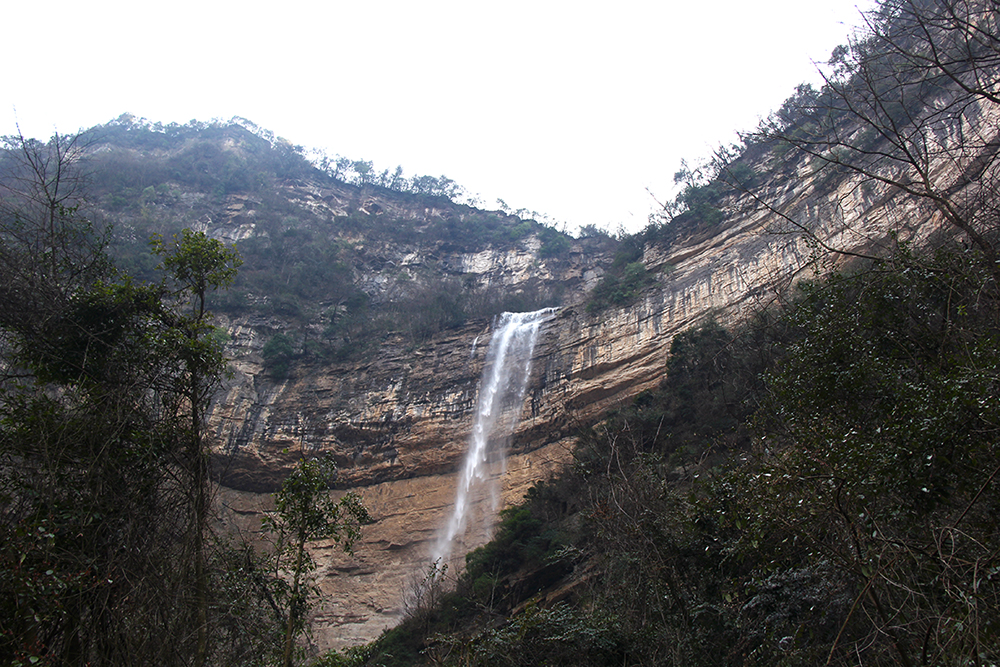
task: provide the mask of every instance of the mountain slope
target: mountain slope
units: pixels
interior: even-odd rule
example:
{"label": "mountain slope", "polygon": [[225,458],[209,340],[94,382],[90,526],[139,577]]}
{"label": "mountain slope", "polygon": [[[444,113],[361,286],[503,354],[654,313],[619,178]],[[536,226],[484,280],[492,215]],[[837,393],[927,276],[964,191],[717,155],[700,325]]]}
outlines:
{"label": "mountain slope", "polygon": [[[507,503],[570,461],[578,433],[663,381],[675,337],[710,318],[732,327],[785,300],[789,285],[863,258],[894,252],[901,242],[918,247],[958,235],[978,244],[940,202],[940,193],[971,211],[986,211],[997,140],[997,105],[987,94],[963,98],[962,80],[971,71],[945,81],[902,80],[867,92],[899,91],[908,104],[888,105],[889,119],[852,110],[850,76],[823,93],[800,91],[797,103],[779,112],[776,126],[721,161],[712,179],[690,178],[669,216],[631,239],[571,238],[531,221],[454,202],[456,190],[448,179],[374,173],[364,161],[313,165],[300,150],[243,121],[165,127],[126,117],[85,133],[94,205],[115,230],[113,246],[117,259],[138,277],[151,276],[156,262],[146,251],[149,234],[170,235],[187,226],[237,245],[245,261],[234,289],[211,304],[228,335],[234,373],[213,403],[210,418],[225,523],[254,530],[272,492],[302,454],[329,453],[339,463],[338,486],[362,490],[375,518],[353,562],[340,561],[323,542],[315,546],[323,567],[319,584],[330,600],[313,622],[320,648],[368,640],[402,615],[402,593],[424,568],[429,542],[446,512],[468,435],[492,316],[502,310],[562,306],[537,346],[530,385],[504,477]],[[877,163],[876,156],[911,146],[894,142],[887,129],[900,120],[916,130],[906,136],[935,147],[908,162]],[[841,150],[853,144],[864,148],[856,160]],[[482,532],[467,539],[470,550],[487,540]],[[993,218],[981,218],[973,230],[983,234]]]}
{"label": "mountain slope", "polygon": [[[997,567],[996,345],[998,338],[996,158],[1000,137],[995,8],[990,3],[883,2],[872,16],[866,38],[835,54],[838,70],[823,91],[800,89],[750,145],[722,162],[717,181],[691,181],[668,225],[648,229],[641,237],[645,270],[664,268],[635,304],[590,316],[577,309],[564,309],[551,336],[560,339],[535,360],[569,379],[556,393],[541,370],[533,386],[562,411],[619,408],[594,430],[581,429],[571,469],[532,491],[525,505],[509,513],[495,540],[471,556],[456,593],[414,613],[404,625],[344,664],[814,664],[992,664],[999,654],[996,578],[979,574]],[[560,364],[560,352],[568,350],[579,364]],[[728,327],[690,326],[709,317]],[[631,405],[625,397],[650,387]]]}

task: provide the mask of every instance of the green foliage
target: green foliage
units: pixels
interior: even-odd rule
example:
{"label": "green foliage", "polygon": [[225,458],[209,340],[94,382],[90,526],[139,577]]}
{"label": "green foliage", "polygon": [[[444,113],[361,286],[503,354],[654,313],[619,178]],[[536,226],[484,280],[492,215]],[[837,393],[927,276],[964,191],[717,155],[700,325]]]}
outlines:
{"label": "green foliage", "polygon": [[[347,648],[342,652],[334,650],[328,652],[310,663],[310,667],[389,667],[389,662],[394,660],[395,653],[386,654],[378,649],[374,643]],[[402,664],[416,664],[419,659],[419,654],[410,661]]]}
{"label": "green foliage", "polygon": [[464,576],[473,584],[484,577],[497,578],[511,574],[523,567],[537,566],[543,564],[545,555],[556,548],[555,536],[549,531],[543,531],[543,522],[535,516],[529,506],[516,506],[501,511],[501,520],[495,538],[485,546],[472,551],[466,557],[466,568]]}
{"label": "green foliage", "polygon": [[679,171],[674,174],[674,184],[681,187],[677,195],[665,204],[661,213],[650,216],[650,222],[643,231],[635,235],[637,242],[668,247],[679,241],[684,240],[689,243],[709,238],[717,234],[726,217],[725,208],[730,201],[748,191],[756,184],[758,178],[748,156],[749,148],[741,143],[727,147],[720,147],[712,160],[700,166],[690,168],[684,160]]}
{"label": "green foliage", "polygon": [[243,261],[235,248],[228,248],[222,242],[208,237],[203,233],[184,228],[179,236],[175,235],[172,240],[166,241],[158,234],[154,234],[150,242],[153,252],[163,258],[161,267],[168,272],[177,285],[174,293],[179,295],[186,292],[194,297],[197,317],[204,316],[203,303],[208,291],[227,288],[232,284]]}
{"label": "green foliage", "polygon": [[557,257],[563,254],[570,249],[571,241],[569,237],[549,227],[542,227],[540,233],[540,238],[542,243],[539,250],[539,256],[543,258]]}
{"label": "green foliage", "polygon": [[625,657],[620,636],[613,624],[601,622],[594,616],[576,611],[563,603],[546,609],[530,603],[524,610],[511,618],[502,626],[479,634],[466,646],[457,647],[462,653],[461,664],[491,666],[528,667],[536,665],[593,666],[605,666],[621,665]]}
{"label": "green foliage", "polygon": [[275,496],[275,510],[262,519],[264,529],[274,535],[276,550],[283,559],[289,547],[294,551],[290,555],[292,560],[298,560],[300,543],[322,539],[331,539],[342,546],[344,551],[350,553],[354,543],[360,536],[360,526],[372,522],[359,497],[356,493],[347,493],[336,499],[331,495],[330,488],[336,476],[336,466],[330,459],[302,459],[282,484],[281,490]]}
{"label": "green foliage", "polygon": [[[315,315],[309,306],[321,302],[349,298],[357,292],[348,260],[350,256],[343,244],[307,229],[305,222],[295,217],[287,216],[280,220],[261,220],[257,227],[257,235],[241,243],[241,252],[245,259],[245,266],[235,287],[252,293],[267,296],[257,307],[268,314],[276,314],[293,320],[304,321]],[[271,213],[276,216],[286,216],[281,210]]]}
{"label": "green foliage", "polygon": [[721,167],[719,178],[727,185],[739,192],[748,192],[757,185],[759,180],[758,175],[752,166],[750,166],[747,162],[735,160]]}
{"label": "green foliage", "polygon": [[610,268],[590,294],[586,310],[593,315],[608,308],[624,306],[634,302],[643,289],[655,282],[655,276],[647,271],[642,260],[645,242],[642,235],[627,235],[620,240]]}
{"label": "green foliage", "polygon": [[259,190],[266,179],[262,172],[254,170],[248,160],[236,152],[223,149],[218,142],[203,138],[190,144],[181,152],[170,158],[167,165],[173,180],[208,190],[218,197],[237,192],[251,192]]}
{"label": "green foliage", "polygon": [[211,554],[210,569],[214,574],[212,604],[214,657],[213,663],[259,667],[272,666],[281,661],[284,636],[283,620],[275,606],[278,600],[287,599],[288,584],[285,580],[273,577],[271,558],[246,542],[228,535],[217,543]]}
{"label": "green foliage", "polygon": [[[628,664],[657,665],[970,664],[994,661],[1000,651],[997,540],[994,516],[1000,501],[995,483],[1000,471],[995,444],[1000,416],[996,369],[1000,364],[1000,308],[990,264],[975,252],[946,250],[931,258],[902,252],[890,260],[803,286],[800,300],[783,313],[765,313],[735,333],[710,322],[675,337],[663,383],[581,436],[573,469],[533,491],[524,505],[506,511],[494,541],[470,554],[456,593],[473,605],[463,622],[439,611],[438,621],[387,637],[368,648],[372,664],[388,660],[384,647],[431,664]],[[565,583],[584,553],[592,585],[567,607],[523,604],[539,591]],[[579,532],[565,532],[565,516],[578,512]],[[467,609],[450,600],[438,608]]]}
{"label": "green foliage", "polygon": [[535,225],[530,221],[525,220],[510,229],[509,236],[510,240],[515,241],[527,237],[534,229]]}
{"label": "green foliage", "polygon": [[[239,244],[244,263],[235,285],[236,293],[257,295],[249,306],[264,314],[275,315],[303,326],[321,321],[323,334],[308,351],[326,360],[357,359],[398,335],[408,345],[418,345],[442,330],[462,325],[471,319],[488,318],[505,310],[532,310],[558,303],[560,294],[540,289],[539,284],[518,285],[516,289],[500,285],[481,286],[474,280],[440,276],[435,267],[412,267],[396,273],[396,283],[383,294],[368,295],[356,284],[353,266],[362,264],[364,256],[353,245],[322,234],[296,211],[281,211],[282,220],[270,221],[259,215],[256,225],[257,234]],[[511,222],[493,214],[466,212],[423,227],[359,213],[337,220],[337,225],[363,232],[369,243],[456,244],[460,238],[462,248],[508,247],[516,239],[544,228],[528,220],[513,227]],[[277,378],[287,376],[291,358],[275,359],[268,371]],[[215,299],[215,308],[229,308],[227,303]],[[306,352],[306,340],[296,343]],[[247,304],[246,297],[236,303]],[[553,231],[556,239],[565,238]]]}
{"label": "green foliage", "polygon": [[786,358],[769,373],[770,401],[767,405],[767,441],[770,452],[723,479],[718,493],[738,501],[725,512],[727,523],[741,531],[730,547],[738,558],[762,559],[761,571],[768,582],[819,567],[832,567],[838,574],[825,577],[824,595],[841,600],[837,641],[828,628],[826,653],[846,658],[861,652],[872,660],[914,661],[919,653],[940,664],[951,664],[966,651],[996,655],[996,620],[954,589],[975,585],[980,600],[995,600],[1000,590],[973,572],[992,566],[995,537],[987,518],[996,500],[991,482],[1000,466],[994,446],[999,405],[995,403],[998,326],[998,310],[990,268],[972,253],[950,252],[931,259],[902,255],[874,270],[806,286],[803,301],[787,316],[797,335]]}
{"label": "green foliage", "polygon": [[605,229],[593,224],[587,224],[581,226],[578,234],[578,238],[600,238],[607,239],[611,238],[610,233]]}
{"label": "green foliage", "polygon": [[644,264],[640,260],[625,265],[617,272],[613,270],[608,272],[591,292],[587,307],[588,313],[595,314],[611,307],[622,307],[633,303],[640,294],[642,290],[655,282],[655,275],[648,272]]}
{"label": "green foliage", "polygon": [[277,379],[287,378],[291,362],[295,356],[295,352],[291,340],[287,335],[279,333],[270,339],[263,347],[262,354],[266,371],[273,377]]}
{"label": "green foliage", "polygon": [[[101,151],[87,152],[86,161],[94,170],[94,198],[117,222],[109,253],[138,282],[159,280],[157,256],[149,253],[145,240],[152,232],[165,244],[198,221],[236,215],[241,223],[253,218],[253,233],[239,242],[243,264],[227,293],[206,295],[208,307],[234,316],[254,312],[287,320],[302,332],[321,330],[323,335],[294,341],[304,356],[333,360],[357,359],[401,337],[404,345],[420,344],[439,331],[507,309],[518,310],[553,305],[561,296],[536,284],[513,288],[477,285],[474,280],[442,279],[437,266],[406,270],[411,280],[384,289],[361,281],[360,276],[383,271],[381,245],[410,246],[426,257],[440,249],[446,253],[510,249],[535,236],[546,260],[564,259],[570,238],[539,223],[512,215],[481,211],[459,203],[463,190],[447,177],[404,177],[401,169],[380,171],[370,161],[322,157],[314,167],[297,148],[242,119],[220,122],[161,125],[127,115],[87,132],[88,141],[100,143]],[[330,219],[327,212],[287,198],[288,181],[356,195],[355,209]],[[426,217],[401,219],[386,210],[356,206],[373,194],[429,211]],[[276,376],[285,376],[291,367],[281,359]]]}
{"label": "green foliage", "polygon": [[[156,186],[158,195],[162,195],[161,186],[168,180],[196,187],[219,196],[237,192],[261,192],[273,179],[300,178],[319,175],[316,169],[304,156],[301,147],[293,146],[243,119],[205,123],[194,121],[185,125],[152,123],[144,119],[124,115],[110,123],[93,128],[82,135],[86,142],[101,142],[110,149],[90,159],[102,169],[95,169],[94,188],[137,193],[150,186]],[[137,202],[135,197],[125,196],[129,206]],[[166,159],[155,159],[166,153]]]}
{"label": "green foliage", "polygon": [[294,641],[305,629],[306,613],[310,597],[315,593],[308,584],[309,576],[316,566],[306,548],[307,542],[322,539],[331,539],[342,547],[345,552],[351,553],[354,542],[361,537],[361,526],[372,521],[359,496],[352,492],[335,499],[329,490],[336,473],[336,466],[331,459],[302,459],[283,483],[281,489],[275,496],[275,509],[262,519],[262,528],[273,544],[272,577],[278,579],[286,574],[292,580],[278,600],[284,607],[285,640],[282,665],[292,667]]}
{"label": "green foliage", "polygon": [[720,223],[725,216],[716,205],[726,191],[725,183],[719,180],[714,180],[704,185],[688,185],[678,197],[678,201],[686,210],[672,219],[671,223],[677,225],[699,223],[711,227]]}
{"label": "green foliage", "polygon": [[558,580],[573,568],[573,559],[566,556],[564,547],[571,538],[572,529],[564,524],[570,511],[570,498],[578,489],[571,483],[567,485],[551,483],[538,484],[530,490],[523,505],[504,510],[495,540],[467,555],[467,567],[457,579],[446,577],[447,566],[431,565],[427,574],[416,588],[415,597],[407,607],[407,616],[401,624],[387,631],[375,642],[345,655],[328,656],[345,662],[328,664],[404,666],[439,660],[446,664],[456,664],[439,656],[448,653],[453,661],[457,655],[469,656],[467,635],[477,633],[479,623],[488,623]]}
{"label": "green foliage", "polygon": [[[204,404],[224,369],[219,332],[204,318],[206,292],[231,281],[238,258],[219,243],[191,233],[157,246],[170,275],[161,282],[140,283],[112,266],[102,235],[95,234],[79,203],[71,140],[40,144],[21,139],[0,156],[11,171],[0,170],[0,184],[24,188],[5,191],[0,227],[0,281],[11,293],[0,323],[4,346],[5,381],[0,389],[0,660],[5,664],[203,664],[243,656],[261,632],[260,615],[251,612],[262,598],[237,594],[233,578],[216,576],[208,564],[227,552],[215,548],[206,529],[208,466],[201,439]],[[21,179],[19,170],[30,165],[37,181]]]}

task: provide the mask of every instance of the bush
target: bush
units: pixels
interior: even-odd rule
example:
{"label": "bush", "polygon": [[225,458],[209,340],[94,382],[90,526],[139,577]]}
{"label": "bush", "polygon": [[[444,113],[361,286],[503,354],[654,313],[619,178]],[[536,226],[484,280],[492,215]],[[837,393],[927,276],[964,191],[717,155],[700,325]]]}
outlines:
{"label": "bush", "polygon": [[571,245],[569,237],[551,228],[542,228],[540,235],[541,243],[539,250],[539,256],[543,258],[549,258],[561,255],[568,251]]}
{"label": "bush", "polygon": [[633,303],[644,288],[655,282],[655,277],[648,272],[644,264],[640,260],[622,266],[620,273],[608,272],[592,291],[587,306],[587,311],[593,314],[610,307],[622,307]]}
{"label": "bush", "polygon": [[295,356],[294,350],[291,339],[284,334],[277,334],[264,345],[262,352],[266,372],[276,379],[284,379],[288,377],[291,363]]}

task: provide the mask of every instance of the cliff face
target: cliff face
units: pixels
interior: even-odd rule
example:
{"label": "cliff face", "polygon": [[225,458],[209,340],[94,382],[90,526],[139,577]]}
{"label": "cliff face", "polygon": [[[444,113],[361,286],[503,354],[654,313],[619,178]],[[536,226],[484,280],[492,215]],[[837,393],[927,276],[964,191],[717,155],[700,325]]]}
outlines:
{"label": "cliff face", "polygon": [[[436,272],[479,287],[562,289],[565,305],[544,325],[534,356],[530,383],[505,469],[498,470],[506,503],[516,501],[531,485],[569,462],[576,430],[662,380],[673,336],[707,317],[732,325],[780,302],[793,281],[830,270],[858,255],[879,255],[902,241],[918,245],[949,230],[928,201],[844,172],[826,172],[816,157],[767,166],[768,179],[751,194],[726,199],[723,223],[699,236],[674,234],[669,245],[647,244],[641,261],[657,280],[630,306],[592,314],[585,309],[586,294],[611,262],[610,248],[594,239],[579,241],[557,259],[547,258],[537,233],[512,244],[465,249],[443,237],[428,242],[415,235],[403,241],[340,234],[337,241],[354,243],[356,281],[373,300],[391,300],[404,272],[408,279],[425,280]],[[262,351],[267,337],[282,329],[281,319],[261,315],[226,320],[231,335],[234,376],[214,400],[210,422],[217,449],[225,521],[256,530],[273,492],[298,458],[307,453],[332,454],[339,465],[339,486],[359,490],[375,520],[351,559],[338,554],[331,543],[317,543],[313,550],[321,565],[318,583],[326,598],[312,621],[315,639],[321,649],[354,644],[374,638],[404,612],[408,593],[426,571],[431,543],[453,504],[456,476],[469,438],[491,325],[485,318],[449,329],[418,345],[398,333],[385,334],[362,363],[299,362],[280,382],[264,373]],[[292,189],[297,205],[326,217],[342,210],[375,217],[389,213],[420,231],[442,212],[364,196],[361,192],[296,185]],[[964,176],[979,157],[974,152],[941,158],[927,169],[948,193],[974,195],[975,182]],[[252,201],[233,202],[225,219],[204,220],[203,228],[214,236],[233,240],[257,234]],[[974,131],[985,135],[982,146],[996,146],[997,118],[973,114],[976,126],[938,137],[943,145],[958,145]],[[466,551],[488,538],[488,526],[465,537]]]}
{"label": "cliff face", "polygon": [[[403,336],[390,334],[364,362],[335,363],[307,360],[296,365],[288,378],[276,382],[264,372],[262,349],[269,334],[280,329],[280,322],[264,318],[221,319],[230,332],[234,375],[214,400],[211,428],[225,461],[222,482],[233,489],[263,492],[274,491],[302,453],[328,453],[334,455],[340,471],[340,485],[351,487],[447,472],[454,469],[463,454],[491,323],[483,319],[441,333],[428,343],[414,348]],[[534,280],[584,285],[599,276],[598,261],[608,258],[586,255],[578,248],[563,265],[553,268],[540,261],[529,240],[523,252],[484,252],[443,257],[445,263],[486,284]],[[539,442],[524,443],[519,446],[527,452],[562,436],[554,432]],[[414,253],[398,249],[390,254],[396,266]],[[535,389],[533,401],[542,401],[542,388]]]}
{"label": "cliff face", "polygon": [[[287,381],[271,382],[261,373],[260,336],[250,322],[230,323],[236,376],[215,401],[211,424],[219,445],[227,504],[244,523],[267,505],[267,496],[304,452],[331,453],[340,465],[340,485],[360,490],[377,523],[367,529],[354,558],[344,558],[330,544],[318,543],[314,550],[322,565],[319,584],[327,599],[313,620],[315,638],[320,648],[339,647],[372,639],[402,614],[408,593],[425,570],[432,540],[453,502],[457,471],[466,450],[490,328],[484,321],[446,332],[414,350],[389,339],[375,359],[358,365],[302,364]],[[782,214],[809,226],[810,234],[788,229],[780,216],[742,200],[732,201],[731,224],[719,234],[695,244],[675,244],[671,250],[647,246],[643,262],[651,269],[662,269],[657,282],[632,306],[591,316],[582,305],[564,307],[544,327],[535,351],[531,380],[503,479],[504,501],[516,501],[530,485],[569,461],[576,427],[595,421],[608,409],[661,382],[672,336],[708,316],[731,324],[767,306],[796,278],[830,266],[818,264],[817,243],[844,250],[869,251],[902,237],[919,241],[936,229],[933,213],[916,203],[882,192],[862,192],[852,181],[822,193],[804,180],[774,193]],[[525,269],[523,260],[511,255],[461,258],[463,265],[509,276]],[[489,537],[484,531],[467,537],[466,549],[475,548]],[[574,269],[578,281],[589,268],[582,258]]]}
{"label": "cliff face", "polygon": [[[935,229],[933,211],[908,199],[871,191],[865,196],[852,180],[822,193],[806,179],[776,194],[774,207],[810,230],[792,229],[769,209],[749,206],[746,200],[731,201],[731,223],[721,232],[698,243],[646,248],[643,263],[657,274],[657,283],[630,307],[590,315],[581,302],[564,307],[545,325],[535,355],[531,384],[512,448],[524,454],[571,437],[577,425],[590,423],[608,409],[660,381],[673,336],[708,315],[727,325],[768,306],[793,280],[810,271],[824,272],[842,256],[819,253],[818,244],[851,252],[878,252],[878,248],[907,239],[919,242]],[[330,453],[337,459],[342,487],[357,487],[454,471],[463,455],[492,324],[484,319],[451,329],[416,347],[390,333],[368,360],[354,363],[300,362],[287,379],[276,381],[264,373],[261,352],[267,332],[281,325],[276,321],[249,318],[223,320],[230,330],[234,375],[214,401],[211,428],[226,462],[223,483],[234,490],[272,492],[302,453]],[[578,244],[569,261],[556,269],[540,261],[529,241],[522,251],[484,252],[438,256],[438,261],[486,283],[516,283],[536,278],[585,286],[593,283],[608,258],[591,256]],[[396,267],[421,260],[413,251],[385,247],[379,255]]]}

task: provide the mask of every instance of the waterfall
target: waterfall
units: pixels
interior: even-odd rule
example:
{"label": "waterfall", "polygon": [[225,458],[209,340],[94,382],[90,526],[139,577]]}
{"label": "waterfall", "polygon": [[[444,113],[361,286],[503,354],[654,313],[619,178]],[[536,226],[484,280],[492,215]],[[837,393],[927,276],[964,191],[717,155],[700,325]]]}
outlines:
{"label": "waterfall", "polygon": [[496,318],[493,335],[488,345],[473,428],[456,492],[453,514],[441,530],[432,553],[432,563],[447,565],[453,549],[465,534],[470,512],[474,503],[489,501],[489,510],[481,509],[487,530],[496,516],[500,500],[499,477],[504,469],[507,444],[518,422],[531,370],[531,360],[540,325],[556,311],[550,308],[528,313],[504,313]]}

